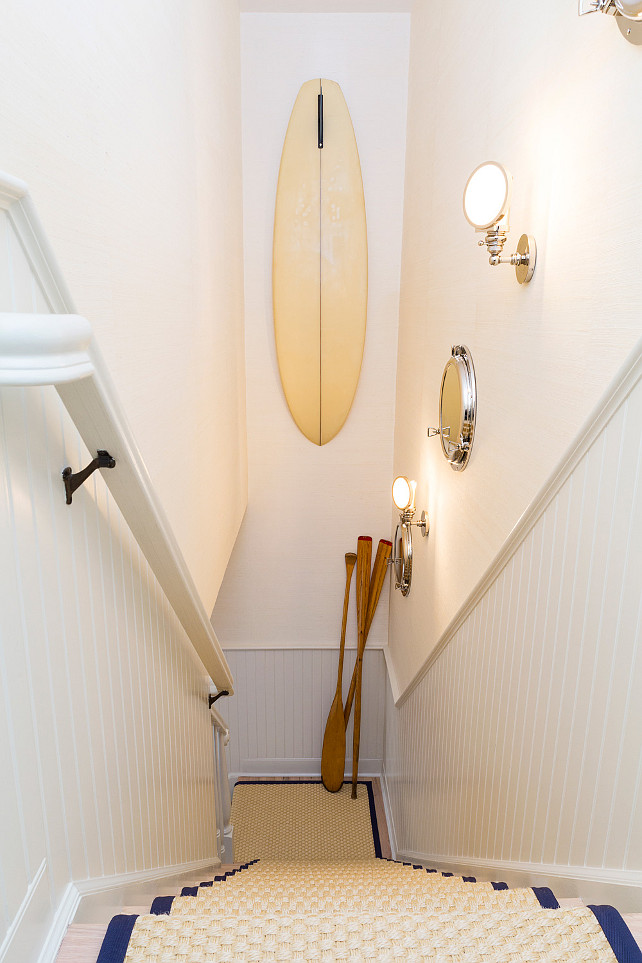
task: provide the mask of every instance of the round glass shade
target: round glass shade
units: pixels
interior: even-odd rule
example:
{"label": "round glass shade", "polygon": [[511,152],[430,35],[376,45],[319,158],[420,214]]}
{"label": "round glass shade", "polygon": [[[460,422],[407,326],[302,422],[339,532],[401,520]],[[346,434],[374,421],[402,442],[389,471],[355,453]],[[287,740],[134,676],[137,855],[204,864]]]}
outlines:
{"label": "round glass shade", "polygon": [[638,20],[642,20],[642,0],[615,0],[615,5],[619,13],[628,19]]}
{"label": "round glass shade", "polygon": [[511,176],[503,166],[495,162],[485,162],[477,167],[470,176],[466,185],[464,193],[464,212],[467,219],[477,230],[485,230],[493,226],[507,213],[510,201]]}
{"label": "round glass shade", "polygon": [[397,509],[402,512],[411,507],[414,500],[414,491],[416,483],[409,481],[406,476],[399,476],[393,481],[392,492],[393,501]]}

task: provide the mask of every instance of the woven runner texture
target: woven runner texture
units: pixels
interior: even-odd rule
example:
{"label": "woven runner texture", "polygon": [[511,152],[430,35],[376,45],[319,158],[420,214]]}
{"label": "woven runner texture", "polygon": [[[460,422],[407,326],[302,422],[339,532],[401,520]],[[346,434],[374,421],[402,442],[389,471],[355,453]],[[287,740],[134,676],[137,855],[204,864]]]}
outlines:
{"label": "woven runner texture", "polygon": [[317,915],[294,916],[166,917],[138,917],[126,955],[126,963],[231,963],[235,961],[274,961],[403,960],[409,962],[430,960],[442,963],[507,963],[514,961],[533,963],[613,963],[616,959],[593,913],[585,908],[567,910],[541,910],[535,914],[430,915],[395,914]]}
{"label": "woven runner texture", "polygon": [[320,783],[263,783],[238,783],[233,791],[231,821],[234,828],[234,851],[236,861],[243,862],[254,859],[285,861],[341,861],[352,862],[375,858],[375,853],[368,787],[360,782],[357,788],[357,800],[351,800],[351,786],[346,783],[338,793],[328,793]]}
{"label": "woven runner texture", "polygon": [[370,863],[334,864],[322,863],[318,874],[312,865],[288,863],[258,863],[225,883],[199,887],[196,894],[174,898],[170,910],[171,915],[191,916],[214,914],[225,916],[236,912],[252,916],[264,914],[331,914],[336,911],[346,915],[366,913],[434,913],[520,911],[537,910],[542,907],[536,891],[531,888],[494,890],[492,883],[467,883],[460,877],[444,877],[404,867],[393,868],[387,863],[380,871],[376,868],[380,862],[372,859]]}

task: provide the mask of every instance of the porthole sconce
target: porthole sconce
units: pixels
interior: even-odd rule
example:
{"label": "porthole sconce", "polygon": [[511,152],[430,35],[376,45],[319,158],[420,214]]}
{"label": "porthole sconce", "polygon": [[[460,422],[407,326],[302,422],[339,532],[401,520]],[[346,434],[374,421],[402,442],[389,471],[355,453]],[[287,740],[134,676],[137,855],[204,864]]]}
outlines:
{"label": "porthole sconce", "polygon": [[405,476],[399,476],[393,481],[392,492],[393,501],[400,514],[400,521],[396,529],[393,547],[393,556],[391,560],[395,570],[395,588],[400,589],[403,596],[407,596],[410,591],[412,576],[412,525],[416,526],[421,530],[422,536],[426,537],[429,532],[429,523],[423,510],[418,523],[412,520],[415,514],[415,504],[416,482],[410,480]]}
{"label": "porthole sconce", "polygon": [[602,12],[614,16],[621,33],[631,44],[642,45],[642,0],[579,0],[579,15],[597,12]]}
{"label": "porthole sconce", "polygon": [[503,248],[509,232],[509,218],[512,187],[512,176],[503,165],[496,162],[484,162],[475,169],[469,177],[464,191],[463,204],[465,217],[477,232],[485,232],[485,239],[478,242],[479,246],[486,246],[489,253],[489,263],[493,266],[500,264],[510,264],[515,266],[517,280],[521,284],[528,283],[533,276],[536,262],[536,244],[533,236],[524,234],[520,237],[516,252],[508,257],[502,255]]}

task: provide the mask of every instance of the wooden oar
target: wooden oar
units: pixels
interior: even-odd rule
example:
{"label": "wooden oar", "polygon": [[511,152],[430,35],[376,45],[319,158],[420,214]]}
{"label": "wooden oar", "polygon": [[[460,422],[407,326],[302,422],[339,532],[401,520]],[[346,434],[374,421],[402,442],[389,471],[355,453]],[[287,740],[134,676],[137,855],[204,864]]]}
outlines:
{"label": "wooden oar", "polygon": [[[365,627],[367,614],[372,546],[372,539],[368,536],[360,536],[358,540],[357,559],[357,585],[356,589],[357,603],[357,623],[358,633],[357,666],[360,661],[365,643]],[[353,756],[355,746],[358,750],[360,723],[360,690],[358,694],[358,704],[355,704],[355,713],[353,747]],[[353,758],[353,775],[352,798],[356,798],[356,784],[354,762]],[[359,710],[359,717],[356,716]]]}
{"label": "wooden oar", "polygon": [[[371,577],[368,600],[365,629],[363,643],[362,656],[373,620],[387,572],[388,562],[392,549],[392,542],[381,539],[379,543]],[[344,709],[344,722],[347,727],[356,689],[358,669],[358,657],[354,669]]]}
{"label": "wooden oar", "polygon": [[345,729],[342,694],[342,678],[346,628],[349,600],[349,594],[352,575],[357,558],[356,553],[345,553],[346,581],[341,632],[337,686],[335,696],[328,715],[323,742],[321,762],[321,776],[323,784],[329,792],[338,792],[343,785],[345,765]]}

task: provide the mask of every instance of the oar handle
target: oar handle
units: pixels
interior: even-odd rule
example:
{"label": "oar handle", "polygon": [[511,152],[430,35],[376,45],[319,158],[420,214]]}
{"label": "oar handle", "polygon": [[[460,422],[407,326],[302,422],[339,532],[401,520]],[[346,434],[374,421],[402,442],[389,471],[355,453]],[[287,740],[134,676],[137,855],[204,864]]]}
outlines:
{"label": "oar handle", "polygon": [[383,539],[379,541],[369,589],[365,623],[363,635],[359,637],[357,656],[344,709],[344,720],[347,728],[348,722],[353,703],[359,670],[359,665],[362,660],[368,635],[372,624],[387,572],[388,562],[392,549],[392,542]]}
{"label": "oar handle", "polygon": [[[357,660],[355,668],[360,665],[363,649],[365,645],[365,629],[367,617],[368,601],[371,573],[372,538],[365,536],[360,536],[358,540],[357,555],[357,610],[358,644]],[[357,703],[355,707],[355,719],[353,737],[353,750],[352,797],[356,799],[356,783],[358,764],[360,729],[360,685],[357,689]],[[359,709],[359,718],[356,717]]]}
{"label": "oar handle", "polygon": [[345,640],[349,602],[349,597],[351,581],[354,568],[356,563],[357,557],[355,553],[346,553],[345,557],[346,571],[346,584],[345,589],[341,631],[339,661],[337,685],[337,691],[341,696],[342,684],[342,678],[345,648]]}

